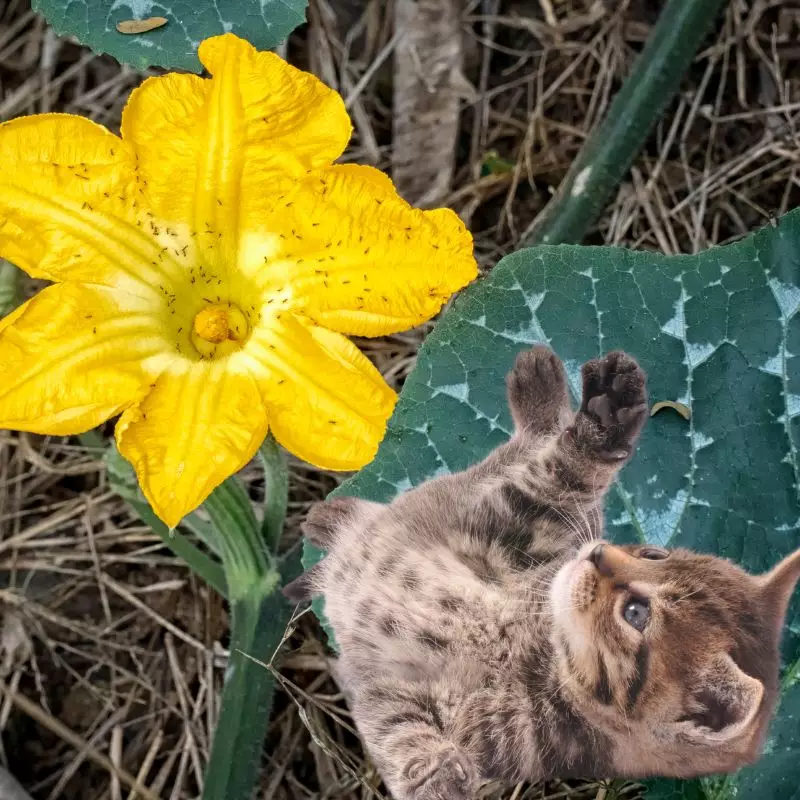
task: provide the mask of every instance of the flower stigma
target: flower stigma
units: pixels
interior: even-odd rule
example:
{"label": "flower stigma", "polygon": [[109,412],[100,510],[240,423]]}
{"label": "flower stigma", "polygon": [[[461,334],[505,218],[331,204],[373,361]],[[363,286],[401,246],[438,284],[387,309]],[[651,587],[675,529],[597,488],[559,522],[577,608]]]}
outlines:
{"label": "flower stigma", "polygon": [[204,307],[195,315],[192,328],[191,340],[198,353],[205,358],[214,358],[228,355],[241,347],[250,331],[247,319],[241,310],[233,303],[219,303]]}

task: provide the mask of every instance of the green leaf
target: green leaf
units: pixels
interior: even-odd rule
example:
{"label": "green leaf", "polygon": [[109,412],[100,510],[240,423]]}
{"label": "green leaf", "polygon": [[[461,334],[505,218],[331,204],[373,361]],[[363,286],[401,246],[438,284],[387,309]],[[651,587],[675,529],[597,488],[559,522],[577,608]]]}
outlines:
{"label": "green leaf", "polygon": [[[305,22],[306,0],[161,0],[68,0],[34,0],[33,9],[44,15],[57,34],[74,36],[97,52],[110,54],[123,63],[142,69],[152,65],[200,72],[201,67],[197,54],[197,48],[203,39],[229,31],[249,41],[260,50],[272,49],[282,42],[293,29]],[[118,32],[116,26],[119,21],[163,17],[168,20],[167,24],[147,33],[128,35]]]}
{"label": "green leaf", "polygon": [[702,784],[698,781],[687,781],[663,780],[657,782],[655,786],[650,789],[647,794],[648,800],[707,800],[707,797],[703,790]]}
{"label": "green leaf", "polygon": [[22,272],[10,262],[0,258],[0,320],[12,311],[23,301],[22,282]]}
{"label": "green leaf", "polygon": [[[575,397],[579,390],[579,367],[584,361],[617,347],[635,354],[648,373],[651,398],[672,398],[690,407],[691,420],[662,412],[649,420],[636,455],[609,494],[606,511],[607,532],[617,540],[684,546],[732,558],[751,571],[763,571],[800,545],[798,482],[800,433],[800,245],[800,210],[744,240],[692,256],[671,257],[613,248],[546,245],[521,251],[504,258],[487,278],[464,291],[421,348],[416,368],[407,380],[376,460],[338,491],[382,502],[438,474],[464,469],[509,437],[512,425],[505,402],[504,378],[518,352],[536,342],[548,342],[564,360]],[[753,797],[762,800],[787,800],[787,786],[800,787],[800,696],[791,688],[774,725],[772,753],[731,781],[702,781],[702,793],[709,798]],[[787,619],[784,648],[786,664],[800,658],[800,604],[795,597]],[[698,783],[682,786],[678,797],[697,797]],[[307,544],[304,563],[311,563],[321,555]]]}
{"label": "green leaf", "polygon": [[272,435],[268,434],[259,449],[258,454],[264,471],[265,495],[262,524],[261,528],[263,538],[273,553],[277,553],[283,531],[288,502],[289,476],[286,456]]}

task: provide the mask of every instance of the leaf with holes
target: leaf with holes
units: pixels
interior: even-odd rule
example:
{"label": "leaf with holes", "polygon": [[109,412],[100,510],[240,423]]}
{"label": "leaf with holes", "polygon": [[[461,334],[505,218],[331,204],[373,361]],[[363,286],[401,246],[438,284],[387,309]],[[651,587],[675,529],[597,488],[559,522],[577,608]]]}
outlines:
{"label": "leaf with holes", "polygon": [[[429,336],[405,385],[377,458],[339,491],[382,502],[436,475],[464,469],[509,437],[511,425],[504,394],[504,378],[519,350],[546,341],[564,360],[576,398],[579,392],[579,367],[585,361],[617,347],[636,355],[648,374],[651,398],[673,398],[691,408],[691,419],[661,412],[649,420],[636,454],[608,495],[606,529],[617,540],[690,547],[733,559],[751,571],[763,571],[800,544],[799,462],[800,388],[800,209],[740,242],[690,256],[671,257],[604,247],[545,246],[522,250],[503,259],[487,278],[466,290]],[[734,778],[687,782],[653,782],[653,797],[780,800],[800,795],[800,688],[787,688],[763,760]],[[796,597],[787,619],[783,657],[788,665],[800,660],[800,605]],[[307,544],[306,564],[314,563],[321,555]]]}
{"label": "leaf with holes", "polygon": [[[152,65],[200,72],[201,66],[196,53],[202,39],[229,31],[248,40],[259,50],[271,49],[281,43],[293,29],[305,22],[306,0],[114,0],[110,3],[105,0],[33,0],[34,9],[44,15],[58,34],[74,36],[97,52],[110,54],[122,63],[142,69]],[[166,23],[154,29],[134,35],[119,32],[117,24],[159,17],[166,19]]]}

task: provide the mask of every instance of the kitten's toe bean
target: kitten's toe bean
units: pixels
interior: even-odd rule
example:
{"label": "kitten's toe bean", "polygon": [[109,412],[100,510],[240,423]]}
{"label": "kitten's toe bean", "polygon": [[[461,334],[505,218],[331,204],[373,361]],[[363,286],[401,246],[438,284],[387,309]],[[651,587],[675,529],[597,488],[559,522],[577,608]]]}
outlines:
{"label": "kitten's toe bean", "polygon": [[517,425],[525,429],[538,432],[547,432],[557,427],[563,410],[569,409],[569,402],[566,375],[562,363],[552,350],[545,346],[538,345],[517,355],[514,367],[507,377],[507,384],[509,404]]}
{"label": "kitten's toe bean", "polygon": [[613,461],[626,457],[639,434],[647,416],[646,376],[636,361],[624,352],[614,351],[601,358],[587,362],[582,368],[583,380],[583,397],[580,411],[584,419],[583,424],[576,425],[576,433],[595,449],[606,452]]}
{"label": "kitten's toe bean", "polygon": [[416,800],[473,800],[477,784],[477,778],[470,762],[457,750],[453,748],[439,753],[434,756],[418,759],[411,763],[406,771],[406,775],[413,788],[412,797]]}

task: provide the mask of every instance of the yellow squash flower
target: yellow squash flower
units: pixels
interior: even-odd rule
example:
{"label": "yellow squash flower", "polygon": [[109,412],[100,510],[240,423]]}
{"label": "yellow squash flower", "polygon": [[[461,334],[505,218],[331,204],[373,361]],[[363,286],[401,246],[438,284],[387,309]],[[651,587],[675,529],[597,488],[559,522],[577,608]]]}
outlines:
{"label": "yellow squash flower", "polygon": [[451,210],[418,211],[403,201],[382,172],[365,166],[334,165],[350,138],[351,126],[341,98],[315,78],[229,34],[203,41],[198,54],[213,78],[176,74],[148,79],[132,93],[123,114],[121,138],[85,118],[58,114],[33,115],[0,125],[0,254],[35,277],[55,282],[0,322],[0,427],[58,435],[81,433],[121,413],[115,432],[120,452],[134,465],[144,492],[157,514],[171,527],[251,458],[269,430],[288,449],[316,466],[355,470],[372,459],[397,398],[347,335],[378,336],[407,329],[433,316],[451,294],[477,276],[470,235]]}

